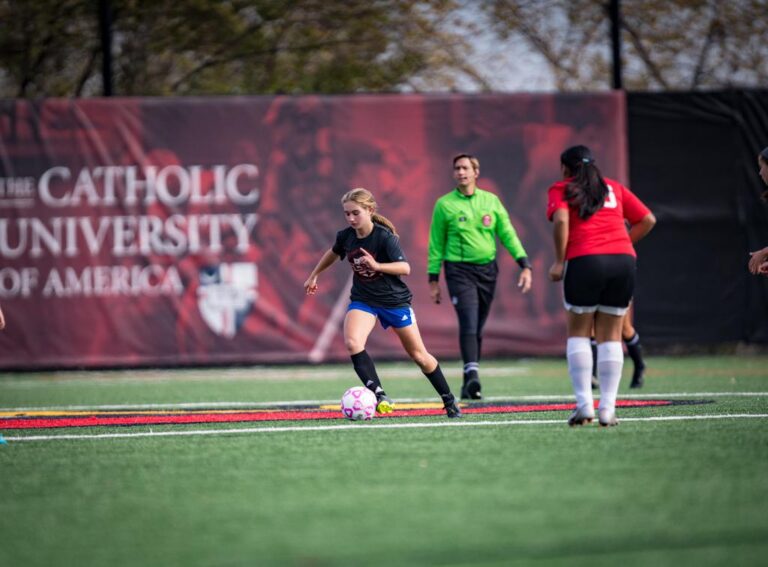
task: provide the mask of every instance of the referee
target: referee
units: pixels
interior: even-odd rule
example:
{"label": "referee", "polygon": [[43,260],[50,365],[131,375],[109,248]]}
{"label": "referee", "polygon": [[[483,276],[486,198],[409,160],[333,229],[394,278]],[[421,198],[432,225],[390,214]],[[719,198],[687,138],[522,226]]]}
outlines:
{"label": "referee", "polygon": [[480,170],[478,158],[461,153],[453,159],[453,175],[457,185],[453,190],[436,201],[431,222],[428,255],[428,272],[431,299],[438,304],[441,300],[439,273],[444,263],[447,287],[458,318],[460,347],[463,363],[463,385],[461,391],[461,399],[482,399],[479,371],[483,328],[489,314],[495,291],[498,269],[496,259],[496,236],[522,268],[518,284],[524,294],[530,290],[532,279],[531,265],[504,206],[496,195],[477,187],[476,183]]}

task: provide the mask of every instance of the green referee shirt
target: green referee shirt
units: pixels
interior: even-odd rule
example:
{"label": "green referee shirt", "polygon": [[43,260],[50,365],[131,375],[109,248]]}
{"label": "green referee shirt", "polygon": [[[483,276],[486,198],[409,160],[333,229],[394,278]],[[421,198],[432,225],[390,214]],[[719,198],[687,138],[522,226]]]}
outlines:
{"label": "green referee shirt", "polygon": [[428,253],[428,272],[431,281],[439,275],[443,261],[485,264],[494,260],[496,256],[496,235],[502,244],[521,265],[527,264],[527,254],[509,218],[508,212],[497,196],[490,192],[477,188],[471,196],[465,195],[457,188],[438,199],[435,204],[431,223]]}

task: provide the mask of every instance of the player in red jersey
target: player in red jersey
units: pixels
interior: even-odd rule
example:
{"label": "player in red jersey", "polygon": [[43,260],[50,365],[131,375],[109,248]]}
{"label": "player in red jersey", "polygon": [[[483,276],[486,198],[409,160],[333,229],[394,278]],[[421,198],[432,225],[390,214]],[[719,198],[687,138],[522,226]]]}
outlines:
{"label": "player in red jersey", "polygon": [[[654,215],[630,190],[614,180],[603,178],[589,149],[585,146],[574,146],[561,153],[561,172],[564,179],[550,186],[548,193],[547,218],[554,223],[555,261],[548,274],[553,282],[564,280],[564,303],[567,310],[568,337],[567,344],[568,367],[576,399],[576,408],[567,423],[572,426],[591,422],[594,418],[594,405],[591,386],[592,362],[590,339],[593,327],[597,344],[597,372],[601,395],[598,416],[600,424],[604,426],[616,425],[615,405],[623,364],[623,352],[621,342],[622,321],[633,295],[635,279],[635,253],[633,244],[649,233],[656,221]],[[625,221],[631,226],[627,232]]]}

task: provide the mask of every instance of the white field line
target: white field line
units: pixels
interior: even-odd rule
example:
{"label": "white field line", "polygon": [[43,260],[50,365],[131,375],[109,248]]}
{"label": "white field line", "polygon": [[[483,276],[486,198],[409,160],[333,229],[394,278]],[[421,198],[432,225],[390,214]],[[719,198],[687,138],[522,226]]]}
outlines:
{"label": "white field line", "polygon": [[[159,370],[155,369],[96,371],[82,371],[39,373],[32,377],[0,379],[0,389],[13,389],[42,387],[49,388],[52,383],[58,386],[67,385],[100,385],[153,383],[198,382],[277,381],[275,382],[308,380],[312,381],[335,380],[348,376],[351,381],[357,383],[358,379],[349,365],[339,365],[338,368],[325,369],[305,368],[246,367],[197,370],[190,369],[176,370]],[[410,378],[423,381],[424,377],[416,365],[411,364],[390,368],[382,368],[379,373],[387,378]],[[490,366],[481,368],[484,375],[495,377],[520,376],[531,372],[530,367],[521,366],[517,367]],[[461,377],[463,371],[459,369],[443,369],[446,377],[452,379]]]}
{"label": "white field line", "polygon": [[[331,405],[339,403],[338,399],[331,400],[304,400],[257,402],[244,401],[220,402],[206,402],[131,404],[91,405],[38,406],[32,407],[0,408],[0,412],[49,411],[107,411],[111,410],[200,409],[216,409],[229,408],[233,409],[250,408],[265,408],[299,406]],[[673,393],[629,394],[619,396],[619,399],[639,399],[738,397],[768,397],[768,392],[692,392],[684,393],[677,392]],[[505,402],[510,403],[532,401],[559,401],[570,402],[574,400],[571,395],[537,395],[506,397],[484,397],[484,402]],[[424,403],[437,402],[436,398],[396,398],[394,403]],[[600,399],[597,393],[594,398]]]}
{"label": "white field line", "polygon": [[[55,440],[92,440],[126,438],[168,437],[179,436],[200,436],[311,431],[361,430],[372,431],[387,429],[402,429],[425,428],[499,426],[530,425],[565,425],[566,421],[562,419],[556,420],[533,420],[438,422],[434,423],[399,423],[375,425],[363,424],[355,424],[320,426],[300,426],[194,430],[126,433],[75,434],[5,437],[5,441],[14,442],[48,441]],[[709,415],[667,416],[628,418],[623,418],[619,421],[630,422],[643,422],[742,419],[761,419],[768,418],[768,414],[711,414]]]}

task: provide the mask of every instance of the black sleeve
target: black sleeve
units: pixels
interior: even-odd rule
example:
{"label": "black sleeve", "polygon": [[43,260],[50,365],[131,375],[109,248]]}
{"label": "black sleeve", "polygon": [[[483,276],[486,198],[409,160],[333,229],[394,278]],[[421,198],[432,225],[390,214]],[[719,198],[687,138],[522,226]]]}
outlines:
{"label": "black sleeve", "polygon": [[399,238],[388,232],[385,244],[385,250],[391,262],[406,262],[408,261],[400,245]]}
{"label": "black sleeve", "polygon": [[523,269],[532,269],[532,266],[527,256],[523,256],[523,257],[517,259],[516,261],[522,270]]}
{"label": "black sleeve", "polygon": [[344,245],[344,236],[343,238],[344,231],[337,232],[335,243],[332,248],[332,252],[339,256],[342,260],[346,255],[346,251]]}

